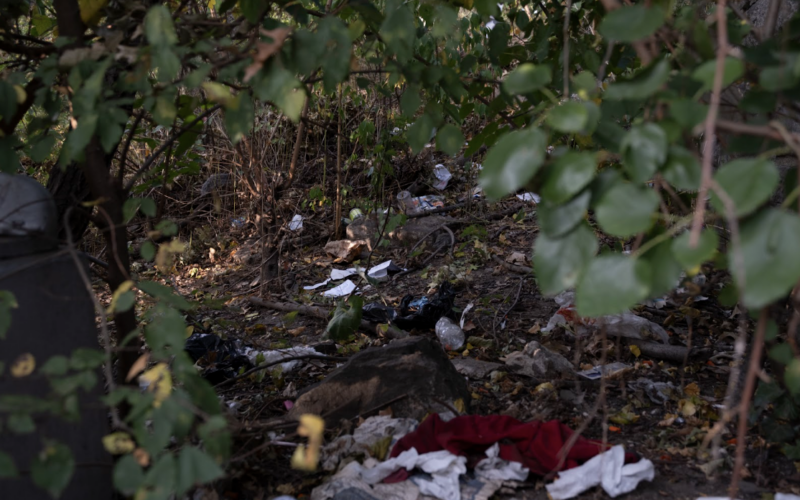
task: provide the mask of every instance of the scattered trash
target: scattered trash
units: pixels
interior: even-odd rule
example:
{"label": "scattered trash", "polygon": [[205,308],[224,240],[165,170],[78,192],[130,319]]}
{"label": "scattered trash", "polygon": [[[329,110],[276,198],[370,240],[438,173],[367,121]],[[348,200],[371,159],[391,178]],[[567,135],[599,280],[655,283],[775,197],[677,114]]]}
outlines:
{"label": "scattered trash", "polygon": [[458,350],[464,345],[465,335],[461,328],[446,316],[442,316],[437,322],[435,326],[435,332],[445,350]]}
{"label": "scattered trash", "polygon": [[232,218],[231,221],[231,226],[234,228],[240,228],[244,226],[246,222],[246,218],[244,217],[241,217],[237,218]]}
{"label": "scattered trash", "polygon": [[393,341],[381,347],[370,347],[355,354],[342,366],[333,371],[321,382],[300,395],[287,418],[292,418],[308,413],[324,416],[328,422],[338,424],[341,419],[350,419],[379,408],[389,410],[395,418],[410,418],[421,420],[429,411],[438,412],[447,411],[449,406],[468,412],[471,396],[464,377],[457,372],[448,357],[435,340],[421,335]]}
{"label": "scattered trash", "polygon": [[465,326],[465,322],[467,313],[474,307],[474,305],[471,301],[464,309],[461,316],[459,326],[463,329]]}
{"label": "scattered trash", "polygon": [[654,382],[649,379],[641,377],[634,381],[629,383],[630,387],[635,390],[642,390],[652,402],[657,404],[662,405],[669,401],[673,393],[678,390],[673,384],[666,382]]}
{"label": "scattered trash", "polygon": [[624,446],[618,445],[592,458],[582,465],[559,473],[559,477],[552,483],[546,485],[547,492],[553,500],[565,500],[570,499],[591,488],[600,485],[611,498],[633,491],[641,481],[652,481],[656,473],[652,461],[643,458],[634,463],[627,463]]}
{"label": "scattered trash", "polygon": [[416,197],[412,197],[408,191],[403,191],[397,194],[397,198],[403,209],[407,215],[416,215],[439,208],[444,208],[444,197],[437,195],[428,195]]}
{"label": "scattered trash", "polygon": [[528,257],[525,253],[521,252],[515,251],[507,258],[506,257],[506,262],[513,264],[524,266],[528,266],[530,265]]}
{"label": "scattered trash", "polygon": [[428,301],[429,301],[427,296],[424,296],[420,298],[415,300],[409,303],[409,308],[415,310],[428,303]]}
{"label": "scattered trash", "polygon": [[522,194],[517,194],[516,197],[520,200],[526,202],[532,202],[536,204],[540,203],[541,199],[539,195],[534,193],[527,192]]}
{"label": "scattered trash", "polygon": [[356,289],[356,285],[350,280],[346,280],[346,281],[339,285],[335,287],[324,292],[322,295],[326,297],[340,297],[347,296],[353,293]]}
{"label": "scattered trash", "polygon": [[792,494],[784,493],[775,493],[774,500],[800,500],[800,496]]}
{"label": "scattered trash", "polygon": [[574,378],[575,372],[572,364],[566,358],[559,354],[551,351],[542,346],[537,341],[532,341],[525,346],[522,352],[518,351],[508,354],[505,359],[506,366],[515,372],[535,378],[544,378],[551,379],[558,376],[568,378]]}
{"label": "scattered trash", "polygon": [[205,367],[201,375],[214,385],[227,379],[235,377],[242,368],[247,369],[251,368],[252,364],[248,357],[244,354],[238,342],[230,340],[224,340],[215,334],[193,333],[186,341],[184,349],[194,362],[199,362]]}
{"label": "scattered trash", "polygon": [[349,212],[349,216],[350,220],[354,220],[360,217],[363,217],[363,212],[359,209],[358,208],[354,208]]}
{"label": "scattered trash", "polygon": [[599,365],[587,370],[581,371],[577,374],[590,380],[597,380],[601,378],[605,375],[606,378],[613,378],[617,377],[626,371],[634,369],[631,366],[620,362],[616,362],[600,366]]}
{"label": "scattered trash", "polygon": [[329,241],[324,248],[325,252],[335,258],[334,262],[351,262],[362,253],[363,249],[369,247],[369,241],[365,240],[338,240],[334,241]]}
{"label": "scattered trash", "polygon": [[578,316],[574,303],[575,295],[573,291],[565,291],[553,298],[560,307],[550,319],[546,327],[540,331],[549,332],[558,326],[569,326],[574,328],[576,335],[583,337],[605,328],[606,335],[646,340],[656,340],[664,344],[668,343],[669,335],[661,326],[646,319],[629,312],[597,318],[582,318]]}
{"label": "scattered trash", "polygon": [[500,450],[499,443],[494,443],[486,452],[487,457],[479,462],[475,467],[475,473],[478,478],[495,481],[525,481],[529,474],[529,470],[520,463],[512,461],[506,461],[499,457]]}
{"label": "scattered trash", "polygon": [[[408,450],[415,449],[420,455],[443,450],[474,460],[495,444],[499,444],[498,458],[519,463],[535,475],[542,476],[551,473],[560,461],[559,453],[574,431],[557,420],[522,422],[512,417],[501,415],[480,416],[476,415],[461,415],[446,422],[437,414],[432,414],[420,424],[418,428],[398,441],[393,447],[390,457],[397,457]],[[567,455],[562,470],[573,468],[601,453],[603,443],[579,437]],[[410,476],[409,471],[399,470],[385,482],[396,482],[404,480]],[[639,456],[629,453],[622,456],[626,463],[635,462]],[[473,468],[476,464],[468,461],[467,465]]]}
{"label": "scattered trash", "polygon": [[398,327],[405,330],[418,329],[433,329],[440,318],[451,314],[455,296],[455,292],[450,283],[445,281],[440,285],[439,289],[434,297],[428,301],[421,304],[416,311],[411,311],[411,305],[415,298],[411,295],[405,296],[401,302],[398,316],[394,321]]}
{"label": "scattered trash", "polygon": [[303,227],[303,222],[304,218],[299,214],[295,214],[289,224],[289,230],[295,232],[301,230]]}
{"label": "scattered trash", "polygon": [[321,462],[323,470],[334,471],[345,458],[357,455],[371,456],[378,459],[383,459],[395,442],[413,430],[418,426],[418,421],[414,419],[402,418],[393,418],[389,416],[374,416],[367,419],[350,435],[341,436],[323,448]]}
{"label": "scattered trash", "polygon": [[434,175],[438,180],[438,182],[434,183],[433,187],[439,190],[443,190],[448,186],[449,180],[453,177],[449,170],[442,164],[436,164],[433,171]]}
{"label": "scattered trash", "polygon": [[384,324],[394,320],[397,316],[397,311],[393,308],[377,302],[363,306],[362,311],[362,319],[374,323]]}
{"label": "scattered trash", "polygon": [[473,380],[483,379],[489,373],[503,366],[502,364],[478,360],[471,358],[456,358],[452,360],[452,362],[458,372],[467,377]]}
{"label": "scattered trash", "polygon": [[[371,268],[367,273],[368,276],[379,281],[387,280],[389,276],[406,270],[393,264],[392,260],[388,260]],[[322,282],[313,285],[303,286],[304,290],[314,290],[328,284],[332,281],[336,281],[344,279],[359,273],[359,269],[355,268],[349,268],[345,270],[333,269],[331,271],[330,278]]]}
{"label": "scattered trash", "polygon": [[[244,348],[244,355],[256,366],[263,364],[276,362],[284,359],[298,356],[319,354],[316,350],[310,347],[299,346],[297,347],[264,351],[248,348]],[[291,372],[303,364],[303,360],[291,360],[275,366],[276,370],[279,366],[283,373]]]}

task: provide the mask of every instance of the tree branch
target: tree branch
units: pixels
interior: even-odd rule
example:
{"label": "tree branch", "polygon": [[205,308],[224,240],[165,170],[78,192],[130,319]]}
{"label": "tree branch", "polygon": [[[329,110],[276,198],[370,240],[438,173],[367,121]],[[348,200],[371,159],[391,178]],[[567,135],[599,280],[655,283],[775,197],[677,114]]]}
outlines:
{"label": "tree branch", "polygon": [[0,129],[4,135],[8,136],[13,134],[18,124],[23,118],[34,102],[36,98],[36,92],[42,87],[42,83],[38,78],[34,78],[25,86],[26,97],[25,101],[17,106],[16,112],[8,121],[4,120],[0,122]]}

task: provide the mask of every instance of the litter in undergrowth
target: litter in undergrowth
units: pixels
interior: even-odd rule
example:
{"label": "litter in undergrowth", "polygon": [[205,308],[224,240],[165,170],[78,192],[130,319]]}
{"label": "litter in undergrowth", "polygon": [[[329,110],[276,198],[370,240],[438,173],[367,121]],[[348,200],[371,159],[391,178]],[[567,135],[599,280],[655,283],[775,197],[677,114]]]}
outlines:
{"label": "litter in undergrowth", "polygon": [[357,287],[351,280],[347,280],[339,285],[335,287],[324,292],[322,295],[326,297],[342,297],[347,296],[353,293]]}
{"label": "litter in undergrowth", "polygon": [[335,258],[335,262],[351,262],[362,253],[364,249],[369,247],[369,241],[365,240],[338,240],[334,241],[329,241],[324,248],[325,252]]}
{"label": "litter in undergrowth", "polygon": [[655,382],[649,379],[643,377],[627,384],[634,390],[640,390],[654,403],[662,405],[669,401],[671,397],[676,393],[677,389],[674,385],[668,382]]}
{"label": "litter in undergrowth", "polygon": [[655,474],[654,466],[651,461],[643,458],[633,463],[626,463],[624,449],[622,445],[618,445],[592,458],[579,467],[560,472],[558,479],[546,486],[549,496],[554,500],[565,500],[570,499],[591,488],[600,485],[611,498],[633,491],[641,481],[653,481]]}
{"label": "litter in undergrowth", "polygon": [[574,366],[565,357],[560,354],[553,352],[542,346],[537,341],[532,341],[527,344],[522,351],[512,352],[506,356],[505,362],[509,369],[521,374],[537,379],[568,378],[573,378],[575,374]]}
{"label": "litter in undergrowth", "polygon": [[435,332],[445,350],[458,350],[464,345],[465,335],[463,331],[460,327],[447,317],[443,315],[437,322],[435,326]]}
{"label": "litter in undergrowth", "polygon": [[607,378],[615,378],[619,376],[623,373],[633,369],[631,366],[620,362],[616,362],[604,365],[597,365],[590,369],[578,372],[578,375],[591,380],[598,380],[604,376]]}
{"label": "litter in undergrowth", "polygon": [[428,195],[416,197],[412,197],[408,191],[403,191],[397,195],[397,198],[404,211],[408,215],[417,215],[440,208],[444,208],[444,197],[436,195]]}
{"label": "litter in undergrowth", "polygon": [[[316,350],[310,347],[299,346],[290,348],[264,351],[248,348],[244,349],[243,354],[256,366],[266,363],[273,363],[288,358],[306,355],[310,355],[319,354]],[[276,370],[279,366],[284,374],[292,371],[299,367],[304,362],[301,360],[291,360],[275,366]]]}
{"label": "litter in undergrowth", "polygon": [[518,199],[525,202],[540,203],[541,199],[539,195],[534,193],[527,192],[525,193],[515,195]]}
{"label": "litter in undergrowth", "polygon": [[[371,267],[367,274],[371,278],[381,281],[386,280],[390,276],[405,270],[394,264],[391,259],[375,266]],[[314,290],[326,285],[332,281],[336,281],[344,279],[357,274],[361,271],[357,268],[349,268],[344,270],[332,269],[329,278],[322,282],[313,285],[303,286],[304,290]],[[349,286],[339,291],[349,289]],[[327,295],[331,297],[336,295]]]}
{"label": "litter in undergrowth", "polygon": [[334,471],[348,457],[359,455],[372,456],[381,459],[387,454],[395,442],[410,432],[418,426],[418,420],[406,418],[394,418],[385,415],[368,417],[351,435],[342,435],[322,448],[321,466],[323,470]]}
{"label": "litter in undergrowth", "polygon": [[202,376],[214,384],[236,376],[241,368],[248,369],[253,366],[248,357],[244,354],[238,341],[224,340],[215,334],[193,333],[186,341],[184,349],[194,362],[204,366]]}
{"label": "litter in undergrowth", "polygon": [[583,318],[578,315],[575,306],[575,294],[570,290],[554,296],[554,300],[560,307],[550,319],[542,332],[549,332],[558,326],[571,327],[579,337],[584,337],[604,329],[607,335],[624,337],[645,340],[656,340],[664,344],[668,343],[669,335],[661,326],[646,319],[629,312],[619,314],[603,316],[599,318]]}
{"label": "litter in undergrowth", "polygon": [[418,329],[429,329],[433,328],[441,317],[451,314],[455,297],[455,292],[449,282],[445,282],[440,285],[439,289],[434,297],[422,303],[414,311],[411,306],[414,301],[414,297],[410,295],[405,296],[401,301],[398,314],[394,321],[397,326],[405,330]]}
{"label": "litter in undergrowth", "polygon": [[442,164],[437,164],[434,168],[433,172],[438,181],[432,185],[433,187],[439,190],[444,190],[447,186],[449,182],[453,177],[449,170]]}
{"label": "litter in undergrowth", "polygon": [[303,222],[304,218],[299,214],[295,214],[289,224],[289,230],[294,232],[303,229]]}

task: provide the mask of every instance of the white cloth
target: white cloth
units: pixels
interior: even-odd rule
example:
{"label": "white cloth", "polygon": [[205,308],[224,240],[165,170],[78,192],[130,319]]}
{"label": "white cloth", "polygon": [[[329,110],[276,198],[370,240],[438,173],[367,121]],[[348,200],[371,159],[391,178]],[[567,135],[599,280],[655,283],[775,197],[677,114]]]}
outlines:
{"label": "white cloth", "polygon": [[642,458],[638,462],[630,464],[624,464],[625,455],[623,446],[618,445],[594,457],[579,467],[560,472],[557,480],[547,485],[546,489],[553,500],[566,500],[574,497],[592,487],[600,485],[611,498],[616,497],[634,490],[642,480],[652,481],[655,474],[653,463],[649,460]]}
{"label": "white cloth", "polygon": [[481,479],[489,481],[506,481],[510,480],[519,481],[525,481],[530,473],[528,469],[518,462],[510,462],[499,458],[499,443],[496,443],[486,450],[487,458],[480,461],[475,467],[475,475]]}

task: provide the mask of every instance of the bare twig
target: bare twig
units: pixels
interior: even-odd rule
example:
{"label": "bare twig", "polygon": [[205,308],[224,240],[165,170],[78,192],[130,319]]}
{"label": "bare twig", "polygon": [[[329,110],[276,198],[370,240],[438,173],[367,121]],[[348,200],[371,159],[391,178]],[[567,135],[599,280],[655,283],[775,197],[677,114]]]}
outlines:
{"label": "bare twig", "polygon": [[272,362],[262,364],[244,372],[237,376],[223,381],[215,385],[215,389],[228,385],[247,377],[255,373],[266,369],[276,365],[291,361],[299,360],[312,359],[331,361],[347,361],[347,358],[322,355],[308,354],[308,355],[286,356],[288,357]]}
{"label": "bare twig", "polygon": [[708,114],[705,121],[702,166],[702,174],[701,183],[697,199],[697,205],[690,235],[690,248],[695,248],[698,243],[706,208],[706,199],[712,179],[712,162],[714,150],[716,122],[718,117],[725,65],[725,61],[728,51],[727,23],[726,14],[726,0],[718,0],[716,11],[717,39],[718,43],[715,72]]}
{"label": "bare twig", "polygon": [[512,264],[505,261],[497,255],[493,255],[492,259],[499,264],[510,271],[520,274],[530,274],[533,270],[529,267]]}
{"label": "bare twig", "polygon": [[769,318],[768,309],[764,307],[761,311],[756,332],[756,337],[753,345],[743,393],[739,408],[739,417],[737,436],[737,444],[735,458],[735,463],[729,492],[730,498],[735,498],[738,493],[739,483],[744,463],[744,458],[746,433],[748,425],[748,416],[751,398],[754,391],[756,374],[758,371],[761,358],[766,329]]}
{"label": "bare twig", "polygon": [[565,12],[564,16],[563,37],[564,48],[563,49],[563,98],[568,100],[570,95],[569,92],[569,27],[572,4],[572,0],[566,0]]}

